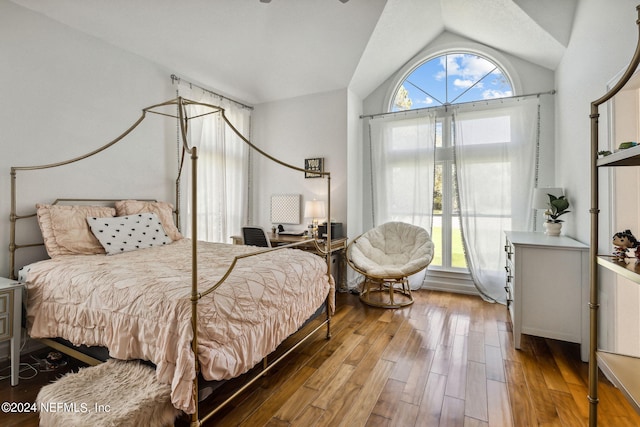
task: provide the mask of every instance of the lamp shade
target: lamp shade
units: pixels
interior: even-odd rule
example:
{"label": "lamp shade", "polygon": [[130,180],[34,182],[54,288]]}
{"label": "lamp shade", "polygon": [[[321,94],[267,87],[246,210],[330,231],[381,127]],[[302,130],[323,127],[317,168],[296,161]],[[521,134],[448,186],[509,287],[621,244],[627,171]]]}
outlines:
{"label": "lamp shade", "polygon": [[305,207],[304,216],[307,218],[317,219],[325,217],[325,206],[323,201],[317,200],[310,201],[305,201]]}
{"label": "lamp shade", "polygon": [[558,188],[544,187],[542,188],[535,188],[533,198],[533,209],[546,210],[549,206],[549,194],[550,194],[556,197],[564,196],[564,192],[563,188]]}

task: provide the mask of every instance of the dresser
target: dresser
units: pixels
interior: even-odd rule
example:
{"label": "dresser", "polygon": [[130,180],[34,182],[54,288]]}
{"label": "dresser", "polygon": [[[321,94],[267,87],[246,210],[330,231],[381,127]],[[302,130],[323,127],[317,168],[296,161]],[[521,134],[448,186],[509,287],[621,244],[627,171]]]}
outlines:
{"label": "dresser", "polygon": [[11,374],[11,385],[14,386],[18,384],[19,378],[20,352],[22,308],[22,285],[16,281],[4,278],[0,278],[0,342],[10,340]]}
{"label": "dresser", "polygon": [[506,233],[505,256],[507,306],[512,322],[515,348],[520,348],[522,334],[526,334],[581,344],[581,359],[588,362],[589,346],[589,315],[588,311],[589,289],[588,271],[589,261],[589,246],[565,236],[548,236],[542,233],[510,231]]}

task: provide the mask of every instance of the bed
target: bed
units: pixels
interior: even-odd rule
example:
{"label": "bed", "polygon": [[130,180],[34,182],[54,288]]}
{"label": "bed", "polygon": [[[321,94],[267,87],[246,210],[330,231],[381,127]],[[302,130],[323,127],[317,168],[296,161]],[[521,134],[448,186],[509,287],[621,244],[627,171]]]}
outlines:
{"label": "bed", "polygon": [[[221,114],[232,131],[237,132],[219,107],[179,98],[144,109],[141,118],[123,134],[100,149],[69,161],[49,165],[12,168],[10,250],[11,275],[17,270],[15,251],[37,244],[17,244],[15,222],[36,216],[50,259],[29,263],[19,272],[27,290],[27,322],[29,335],[35,338],[61,337],[75,345],[104,346],[115,359],[145,359],[155,365],[157,380],[171,384],[173,406],[191,415],[193,425],[198,424],[220,408],[201,418],[198,408],[198,379],[227,380],[247,372],[267,356],[282,342],[321,310],[326,319],[302,339],[307,338],[325,324],[329,339],[334,287],[328,254],[317,248],[324,257],[288,246],[270,249],[197,241],[197,177],[192,176],[192,226],[190,238],[183,237],[175,225],[180,212],[169,203],[123,199],[110,205],[69,205],[58,202],[38,205],[36,214],[18,215],[16,183],[18,173],[57,167],[87,158],[119,142],[151,112],[176,118],[180,125],[184,153],[191,154],[192,170],[197,169],[197,148],[189,146],[186,129],[190,120],[202,116],[202,108],[210,109],[210,114]],[[238,133],[243,142],[262,155],[286,167],[307,172],[271,157]],[[178,112],[173,115],[156,110],[167,105]],[[190,104],[201,108],[195,118],[189,115]]]}

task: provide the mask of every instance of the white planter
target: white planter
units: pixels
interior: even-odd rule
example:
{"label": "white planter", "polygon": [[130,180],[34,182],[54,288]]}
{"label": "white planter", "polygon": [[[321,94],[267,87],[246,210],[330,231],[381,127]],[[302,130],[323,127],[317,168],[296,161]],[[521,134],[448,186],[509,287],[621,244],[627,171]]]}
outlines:
{"label": "white planter", "polygon": [[559,236],[561,232],[562,224],[562,223],[545,222],[544,225],[545,230],[545,234],[551,236]]}

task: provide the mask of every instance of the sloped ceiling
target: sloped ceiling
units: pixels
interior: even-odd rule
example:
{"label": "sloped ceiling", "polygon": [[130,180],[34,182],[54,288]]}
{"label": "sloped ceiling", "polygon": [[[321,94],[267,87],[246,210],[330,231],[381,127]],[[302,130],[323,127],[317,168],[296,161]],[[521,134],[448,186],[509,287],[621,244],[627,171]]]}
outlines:
{"label": "sloped ceiling", "polygon": [[569,41],[577,0],[397,0],[351,0],[346,3],[336,0],[273,0],[269,3],[252,0],[54,0],[11,0],[17,4],[47,16],[70,27],[156,62],[178,75],[245,102],[256,104],[349,87],[363,98],[445,30],[452,32],[553,70],[558,64]]}

